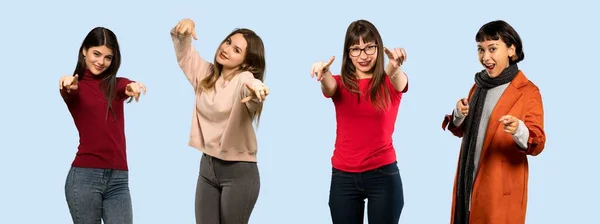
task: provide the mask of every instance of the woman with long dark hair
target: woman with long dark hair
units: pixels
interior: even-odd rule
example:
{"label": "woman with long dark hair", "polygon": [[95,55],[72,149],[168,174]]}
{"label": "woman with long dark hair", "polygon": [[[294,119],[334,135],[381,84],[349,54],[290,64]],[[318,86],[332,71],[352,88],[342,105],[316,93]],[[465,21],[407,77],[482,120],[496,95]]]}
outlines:
{"label": "woman with long dark hair", "polygon": [[116,36],[111,30],[101,27],[96,27],[89,32],[80,47],[78,61],[73,75],[61,77],[59,83],[60,93],[70,112],[79,133],[79,143],[78,150],[67,177],[65,187],[66,200],[74,223],[93,223],[120,224],[132,223],[132,206],[128,181],[128,169],[126,151],[126,140],[124,130],[124,101],[128,98],[138,101],[141,94],[145,94],[146,88],[143,84],[132,81],[128,79],[116,76],[121,62],[121,56]]}
{"label": "woman with long dark hair", "polygon": [[[401,67],[406,58],[406,51],[401,48],[388,49],[384,47],[382,39],[377,29],[370,21],[358,20],[351,23],[347,29],[343,51],[341,75],[332,75],[329,68],[335,58],[333,57],[327,62],[318,62],[312,65],[311,75],[321,82],[321,89],[326,98],[331,98],[335,107],[337,126],[335,148],[331,159],[333,168],[330,188],[329,205],[333,223],[341,223],[345,224],[362,223],[364,218],[365,199],[368,200],[368,215],[369,223],[398,223],[404,203],[402,184],[394,146],[392,142],[392,136],[402,96],[408,89],[408,79]],[[386,68],[384,65],[384,52],[390,60]]]}

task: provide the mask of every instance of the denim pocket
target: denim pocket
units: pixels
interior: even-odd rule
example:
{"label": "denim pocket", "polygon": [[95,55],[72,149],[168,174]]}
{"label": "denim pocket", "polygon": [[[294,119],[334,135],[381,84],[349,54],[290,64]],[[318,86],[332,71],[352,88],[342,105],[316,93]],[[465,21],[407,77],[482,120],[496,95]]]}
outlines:
{"label": "denim pocket", "polygon": [[397,165],[397,162],[394,162],[394,163],[387,165],[381,167],[376,169],[377,172],[386,175],[394,175],[399,174],[399,169]]}

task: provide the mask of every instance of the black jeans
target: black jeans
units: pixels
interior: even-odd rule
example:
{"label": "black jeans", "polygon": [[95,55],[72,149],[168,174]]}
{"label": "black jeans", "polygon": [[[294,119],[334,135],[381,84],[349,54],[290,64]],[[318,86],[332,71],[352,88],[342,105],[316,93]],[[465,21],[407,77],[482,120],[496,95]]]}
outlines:
{"label": "black jeans", "polygon": [[200,164],[200,169],[197,184],[195,204],[196,223],[201,224],[244,224],[248,223],[252,212],[257,201],[260,189],[260,178],[257,163],[249,162],[225,161],[203,154]]}
{"label": "black jeans", "polygon": [[329,201],[329,205],[333,224],[362,224],[364,219],[365,198],[369,201],[367,210],[368,220],[370,224],[397,224],[399,220],[404,203],[402,183],[398,167],[396,162],[376,169],[360,173],[351,173],[338,170],[333,167]]}

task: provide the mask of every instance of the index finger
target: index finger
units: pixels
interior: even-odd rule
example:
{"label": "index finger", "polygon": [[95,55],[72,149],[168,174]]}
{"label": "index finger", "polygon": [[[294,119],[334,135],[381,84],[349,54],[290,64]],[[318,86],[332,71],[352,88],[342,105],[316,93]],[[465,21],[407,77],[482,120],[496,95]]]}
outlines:
{"label": "index finger", "polygon": [[332,56],[328,62],[326,63],[325,67],[329,67],[333,62],[335,58],[335,56]]}
{"label": "index finger", "polygon": [[241,103],[245,103],[251,100],[252,98],[252,96],[247,96],[249,97],[245,97],[245,98],[241,100]]}
{"label": "index finger", "polygon": [[508,117],[509,123],[514,123],[518,122],[518,119],[515,117],[511,115],[507,115]]}
{"label": "index finger", "polygon": [[388,48],[384,47],[384,51],[388,57],[393,58],[393,54]]}

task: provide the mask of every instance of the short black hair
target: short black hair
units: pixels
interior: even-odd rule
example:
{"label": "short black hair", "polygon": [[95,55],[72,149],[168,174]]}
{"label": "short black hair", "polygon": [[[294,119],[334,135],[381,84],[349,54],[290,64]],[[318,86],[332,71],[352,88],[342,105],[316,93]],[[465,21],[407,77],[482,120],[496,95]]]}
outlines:
{"label": "short black hair", "polygon": [[506,22],[502,20],[498,20],[487,23],[480,28],[475,37],[476,42],[481,42],[489,40],[497,40],[501,39],[508,47],[515,46],[516,53],[516,57],[510,58],[509,62],[511,65],[519,62],[523,60],[525,56],[524,55],[522,42],[520,37],[513,27]]}

